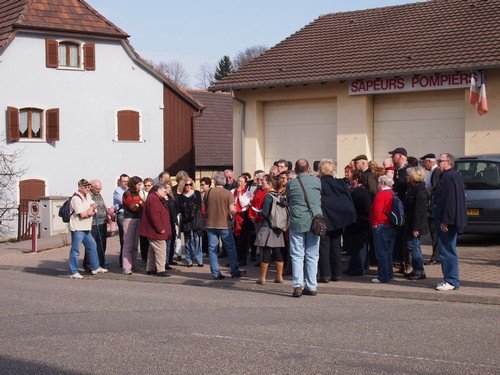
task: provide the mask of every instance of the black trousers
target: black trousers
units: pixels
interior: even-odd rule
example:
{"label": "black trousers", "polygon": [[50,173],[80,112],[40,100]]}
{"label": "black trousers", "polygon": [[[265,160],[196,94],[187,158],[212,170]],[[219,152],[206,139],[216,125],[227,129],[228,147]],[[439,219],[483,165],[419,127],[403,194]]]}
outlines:
{"label": "black trousers", "polygon": [[393,260],[394,260],[401,264],[403,263],[407,265],[410,264],[409,253],[404,240],[405,228],[404,226],[396,228],[396,232],[393,251]]}
{"label": "black trousers", "polygon": [[145,263],[147,260],[149,245],[149,241],[147,237],[141,236],[140,237],[140,248],[141,258]]}
{"label": "black trousers", "polygon": [[327,236],[320,238],[319,257],[319,278],[322,279],[334,279],[333,280],[341,278],[342,272],[342,258],[341,241],[342,229],[339,229],[327,232]]}
{"label": "black trousers", "polygon": [[120,246],[119,261],[120,269],[122,266],[122,254],[123,250],[124,234],[123,226],[124,218],[124,214],[122,213],[118,213],[117,216],[117,221],[119,237]]}
{"label": "black trousers", "polygon": [[344,240],[344,246],[350,253],[350,257],[347,271],[350,276],[366,275],[365,267],[367,256],[367,248],[369,227],[365,227],[356,225],[351,225],[345,229],[343,236]]}
{"label": "black trousers", "polygon": [[[104,223],[100,225],[92,225],[91,233],[97,245],[97,251],[99,262],[100,267],[104,268],[107,265],[105,260],[105,256],[107,240],[107,223]],[[90,270],[90,260],[88,256],[86,250],[85,252],[83,264],[85,270]]]}
{"label": "black trousers", "polygon": [[247,263],[247,255],[249,250],[250,244],[250,239],[251,229],[253,228],[253,224],[246,213],[243,216],[242,228],[239,236],[235,238],[237,245],[237,254],[238,262]]}
{"label": "black trousers", "polygon": [[437,245],[437,239],[435,223],[434,215],[432,213],[428,213],[427,220],[429,229],[429,233],[431,237],[432,243],[432,247],[433,251],[430,260],[440,262],[441,260],[439,253],[439,251]]}
{"label": "black trousers", "polygon": [[283,262],[282,249],[283,248],[280,248],[262,247],[262,255],[261,262],[264,263],[270,263],[271,259],[271,251],[272,253],[275,261],[278,262]]}

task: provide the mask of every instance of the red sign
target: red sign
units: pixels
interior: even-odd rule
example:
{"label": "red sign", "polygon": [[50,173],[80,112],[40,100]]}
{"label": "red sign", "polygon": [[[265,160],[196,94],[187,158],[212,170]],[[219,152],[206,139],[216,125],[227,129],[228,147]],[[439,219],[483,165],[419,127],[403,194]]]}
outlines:
{"label": "red sign", "polygon": [[349,95],[353,95],[376,94],[402,92],[432,90],[462,88],[469,88],[471,73],[462,72],[454,72],[452,73],[416,74],[412,76],[399,76],[379,78],[359,80],[352,81],[349,86]]}

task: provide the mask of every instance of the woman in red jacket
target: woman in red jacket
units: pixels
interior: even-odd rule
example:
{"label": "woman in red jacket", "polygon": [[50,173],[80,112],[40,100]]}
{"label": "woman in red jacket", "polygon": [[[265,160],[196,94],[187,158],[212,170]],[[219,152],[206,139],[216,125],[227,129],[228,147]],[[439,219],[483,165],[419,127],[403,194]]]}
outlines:
{"label": "woman in red jacket", "polygon": [[171,239],[170,215],[167,208],[163,202],[166,195],[166,187],[162,184],[158,184],[153,187],[145,203],[140,221],[140,226],[139,231],[140,235],[146,237],[149,242],[146,271],[147,275],[156,275],[162,277],[170,276],[165,269],[166,259],[167,241]]}
{"label": "woman in red jacket", "polygon": [[[250,204],[249,212],[248,217],[253,223],[255,230],[256,236],[259,232],[264,218],[260,213],[262,209],[264,204],[264,200],[268,192],[268,188],[263,188],[262,182],[264,175],[263,173],[257,176],[259,183],[258,187],[255,191]],[[260,261],[255,265],[260,267]],[[261,255],[262,257],[262,251],[259,251]]]}
{"label": "woman in red jacket", "polygon": [[378,178],[378,191],[374,199],[370,214],[370,224],[373,232],[374,246],[378,264],[378,277],[371,280],[374,283],[385,283],[389,282],[393,279],[392,264],[392,255],[395,235],[395,231],[388,218],[388,214],[392,211],[393,190],[392,192],[393,180],[384,175]]}

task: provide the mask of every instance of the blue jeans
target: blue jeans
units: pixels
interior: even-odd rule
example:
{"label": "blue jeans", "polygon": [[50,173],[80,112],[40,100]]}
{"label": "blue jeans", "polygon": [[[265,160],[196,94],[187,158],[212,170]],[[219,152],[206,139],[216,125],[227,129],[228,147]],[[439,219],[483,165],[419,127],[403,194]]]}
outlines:
{"label": "blue jeans", "polygon": [[[309,231],[301,233],[290,230],[290,253],[292,264],[292,287],[294,288],[298,287],[305,288],[312,291],[315,291],[317,287],[317,277],[319,254],[319,249],[320,237]],[[305,272],[305,286],[304,283],[304,270]]]}
{"label": "blue jeans", "polygon": [[413,272],[419,274],[425,274],[423,262],[423,257],[420,244],[420,237],[414,237],[412,232],[405,232],[405,243],[408,250],[412,258],[412,264]]}
{"label": "blue jeans", "polygon": [[203,264],[202,257],[201,245],[200,236],[195,232],[184,232],[185,248],[185,257],[188,264],[192,264],[194,261],[198,264]]}
{"label": "blue jeans", "polygon": [[97,245],[92,235],[90,230],[88,231],[71,231],[71,236],[72,242],[70,250],[69,259],[69,271],[71,275],[78,273],[78,269],[79,249],[81,244],[83,243],[86,253],[90,260],[90,266],[91,270],[95,270],[99,268],[99,261],[97,251]]}
{"label": "blue jeans", "polygon": [[391,281],[393,278],[392,264],[393,250],[396,231],[391,227],[382,224],[377,226],[373,230],[373,235],[374,245],[378,266],[378,280],[383,283]]}
{"label": "blue jeans", "polygon": [[454,286],[460,287],[459,276],[458,255],[456,250],[457,234],[456,228],[448,226],[448,232],[442,232],[438,226],[436,229],[438,250],[441,260],[441,267],[445,282]]}
{"label": "blue jeans", "polygon": [[210,268],[212,276],[216,277],[220,275],[219,266],[218,256],[217,252],[218,246],[218,238],[220,237],[227,252],[229,260],[231,271],[231,276],[237,276],[239,272],[237,257],[234,239],[233,235],[231,230],[227,229],[218,229],[208,228],[206,229],[209,245],[209,254]]}

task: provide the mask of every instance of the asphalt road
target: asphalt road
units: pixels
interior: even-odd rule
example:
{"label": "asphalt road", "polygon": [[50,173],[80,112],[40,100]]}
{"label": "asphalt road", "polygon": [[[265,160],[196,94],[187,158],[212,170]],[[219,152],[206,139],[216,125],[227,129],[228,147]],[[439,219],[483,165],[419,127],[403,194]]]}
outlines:
{"label": "asphalt road", "polygon": [[500,374],[500,307],[466,304],[347,296],[323,295],[293,299],[287,294],[278,294],[175,285],[98,279],[88,280],[71,280],[61,277],[36,275],[14,271],[0,271],[0,374],[336,374]]}

